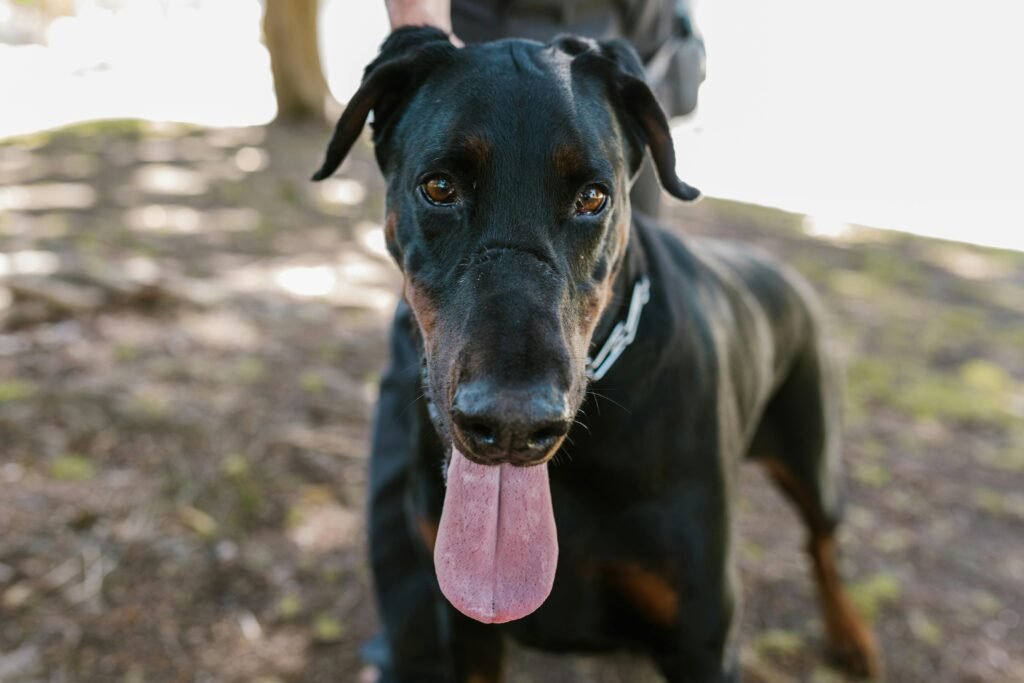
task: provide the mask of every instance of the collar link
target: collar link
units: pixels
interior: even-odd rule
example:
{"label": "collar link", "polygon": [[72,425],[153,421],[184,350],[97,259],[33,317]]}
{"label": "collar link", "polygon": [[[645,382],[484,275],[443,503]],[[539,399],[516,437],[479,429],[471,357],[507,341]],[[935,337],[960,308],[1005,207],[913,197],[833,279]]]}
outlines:
{"label": "collar link", "polygon": [[587,376],[592,381],[600,380],[611,368],[622,353],[635,339],[642,311],[645,305],[650,300],[650,282],[648,277],[644,276],[637,281],[634,287],[628,312],[625,320],[617,322],[605,343],[595,357],[587,359]]}

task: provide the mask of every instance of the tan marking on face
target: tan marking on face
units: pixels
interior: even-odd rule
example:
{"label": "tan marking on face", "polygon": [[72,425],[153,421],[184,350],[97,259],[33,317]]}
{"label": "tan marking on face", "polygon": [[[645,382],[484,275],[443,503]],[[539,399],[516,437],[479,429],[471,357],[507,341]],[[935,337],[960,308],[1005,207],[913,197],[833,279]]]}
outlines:
{"label": "tan marking on face", "polygon": [[618,242],[616,246],[615,256],[618,260],[617,263],[620,268],[622,260],[618,258],[625,252],[628,242],[630,234],[631,223],[628,219],[621,222],[617,229],[618,234],[617,235]]}
{"label": "tan marking on face", "polygon": [[401,251],[398,245],[397,238],[397,227],[398,217],[397,212],[392,208],[387,211],[384,227],[384,233],[386,246],[389,252],[401,267]]}
{"label": "tan marking on face", "polygon": [[583,332],[585,343],[589,343],[600,318],[608,307],[614,293],[613,284],[617,278],[622,266],[622,261],[620,257],[624,252],[629,236],[629,222],[617,227],[617,247],[612,257],[613,263],[605,280],[596,287],[593,295],[584,304],[584,319],[585,323]]}
{"label": "tan marking on face", "polygon": [[407,278],[404,287],[404,296],[415,316],[425,343],[429,346],[430,341],[437,317],[437,310],[430,298],[422,287]]}
{"label": "tan marking on face", "polygon": [[671,626],[677,621],[679,607],[679,595],[672,583],[662,574],[634,563],[623,563],[609,566],[605,570],[605,574],[613,585],[623,593],[626,597],[640,612],[654,623],[664,626]]}
{"label": "tan marking on face", "polygon": [[580,150],[576,147],[568,145],[561,145],[555,149],[553,157],[554,166],[557,174],[562,177],[569,176],[577,172],[583,164],[584,158]]}
{"label": "tan marking on face", "polygon": [[609,278],[599,284],[594,291],[584,302],[583,317],[584,325],[581,331],[582,338],[587,345],[592,338],[597,325],[603,313],[608,307],[613,291],[612,285],[613,279]]}
{"label": "tan marking on face", "polygon": [[387,211],[385,223],[385,237],[388,242],[394,241],[396,236],[397,213],[394,209]]}
{"label": "tan marking on face", "polygon": [[478,135],[468,135],[462,140],[462,145],[474,163],[479,167],[485,165],[490,157],[491,149],[490,144],[482,137]]}

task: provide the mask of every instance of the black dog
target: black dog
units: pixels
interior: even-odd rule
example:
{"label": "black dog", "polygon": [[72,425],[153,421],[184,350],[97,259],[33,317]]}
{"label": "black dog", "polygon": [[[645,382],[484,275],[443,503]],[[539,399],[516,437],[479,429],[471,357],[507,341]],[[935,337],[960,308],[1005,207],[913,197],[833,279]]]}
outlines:
{"label": "black dog", "polygon": [[[763,461],[807,523],[829,643],[850,669],[866,675],[878,672],[874,644],[844,593],[836,567],[834,535],[840,512],[837,387],[822,345],[819,319],[807,287],[791,270],[741,246],[695,240],[684,242],[630,214],[628,189],[648,149],[665,190],[685,201],[699,193],[678,179],[667,120],[644,81],[638,58],[626,44],[565,37],[547,45],[513,39],[459,50],[437,29],[398,30],[386,41],[338,124],[317,181],[337,170],[372,111],[377,160],[387,179],[386,245],[405,275],[405,297],[415,316],[423,355],[423,407],[430,419],[414,445],[407,486],[414,492],[419,522],[407,531],[433,550],[437,578],[448,601],[475,622],[454,614],[438,593],[438,613],[448,614],[437,657],[452,662],[448,673],[459,682],[498,677],[502,631],[536,647],[559,650],[644,649],[670,681],[738,681],[732,531],[737,466],[747,457]],[[390,573],[424,571],[422,566],[388,567]]]}

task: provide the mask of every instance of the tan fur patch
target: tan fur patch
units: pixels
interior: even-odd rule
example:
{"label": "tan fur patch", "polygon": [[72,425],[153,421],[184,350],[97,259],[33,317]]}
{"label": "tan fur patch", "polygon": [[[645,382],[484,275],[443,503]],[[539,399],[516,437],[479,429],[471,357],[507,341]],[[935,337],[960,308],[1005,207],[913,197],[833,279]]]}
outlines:
{"label": "tan fur patch", "polygon": [[607,577],[627,598],[638,610],[654,623],[664,626],[671,626],[676,622],[679,610],[679,595],[672,583],[660,573],[633,563],[624,563],[610,566],[604,570]]}
{"label": "tan fur patch", "polygon": [[845,667],[857,674],[877,678],[882,671],[876,643],[872,633],[863,623],[856,611],[842,583],[838,569],[834,537],[830,535],[812,537],[808,547],[814,566],[814,573],[818,587],[829,646]]}
{"label": "tan fur patch", "polygon": [[389,209],[386,215],[384,229],[385,242],[389,252],[396,260],[400,260],[400,249],[399,249],[396,235],[398,218],[397,212],[393,209]]}
{"label": "tan fur patch", "polygon": [[474,163],[478,166],[482,166],[486,164],[489,159],[491,151],[490,144],[483,138],[478,135],[469,135],[463,139],[462,144]]}
{"label": "tan fur patch", "polygon": [[407,279],[404,288],[404,296],[415,316],[423,337],[424,342],[428,344],[431,339],[437,316],[437,311],[431,299],[423,289],[411,280]]}
{"label": "tan fur patch", "polygon": [[417,530],[431,554],[433,553],[438,531],[438,525],[434,522],[423,517],[418,517],[416,521]]}
{"label": "tan fur patch", "polygon": [[584,323],[584,328],[582,332],[584,340],[590,340],[603,313],[607,309],[612,293],[612,279],[607,279],[596,288],[592,295],[588,296],[583,305],[584,309],[583,317]]}
{"label": "tan fur patch", "polygon": [[553,157],[554,166],[557,174],[564,177],[574,174],[582,166],[584,159],[583,154],[575,147],[567,145],[561,145],[555,149]]}
{"label": "tan fur patch", "polygon": [[800,483],[782,463],[774,458],[768,457],[759,461],[779,486],[793,501],[808,527],[812,529],[823,529],[825,524],[812,500],[810,495]]}

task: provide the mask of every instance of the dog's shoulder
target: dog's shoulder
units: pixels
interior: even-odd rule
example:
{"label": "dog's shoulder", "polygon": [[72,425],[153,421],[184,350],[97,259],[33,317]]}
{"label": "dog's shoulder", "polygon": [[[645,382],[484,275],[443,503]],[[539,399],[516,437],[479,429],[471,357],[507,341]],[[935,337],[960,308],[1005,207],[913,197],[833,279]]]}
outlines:
{"label": "dog's shoulder", "polygon": [[774,254],[758,246],[739,241],[707,237],[681,236],[664,228],[649,226],[653,241],[668,255],[678,272],[684,279],[683,285],[720,288],[731,298],[753,298],[770,318],[778,319],[797,309],[813,316],[820,305],[812,287],[798,271]]}
{"label": "dog's shoulder", "polygon": [[[641,229],[649,257],[657,263],[662,286],[675,298],[691,308],[743,357],[770,356],[782,364],[790,354],[804,347],[821,333],[822,307],[811,286],[801,274],[777,256],[759,247],[747,243],[716,238],[684,236],[648,223]],[[760,353],[764,349],[774,349],[771,353]]]}

